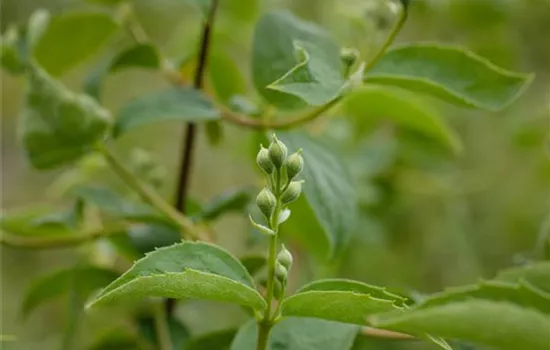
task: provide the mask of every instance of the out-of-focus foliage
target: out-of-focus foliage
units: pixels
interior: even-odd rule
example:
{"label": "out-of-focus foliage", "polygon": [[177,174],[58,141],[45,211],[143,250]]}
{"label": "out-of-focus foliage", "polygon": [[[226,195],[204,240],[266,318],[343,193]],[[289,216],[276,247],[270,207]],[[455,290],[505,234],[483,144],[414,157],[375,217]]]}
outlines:
{"label": "out-of-focus foliage", "polygon": [[[535,335],[544,332],[548,319],[522,305],[510,303],[517,291],[509,291],[505,308],[477,283],[479,278],[493,278],[503,267],[520,266],[500,273],[495,279],[513,283],[526,282],[548,292],[545,262],[521,268],[533,260],[550,259],[548,216],[550,208],[549,100],[550,64],[550,2],[546,0],[412,0],[407,21],[397,40],[402,45],[434,41],[463,46],[505,69],[537,75],[524,95],[503,111],[489,112],[458,108],[433,98],[433,94],[464,105],[500,109],[500,97],[515,97],[525,76],[508,75],[501,81],[483,61],[474,78],[499,85],[499,89],[468,85],[469,76],[443,66],[437,73],[449,77],[438,86],[423,84],[422,78],[433,73],[399,56],[407,47],[392,52],[364,78],[378,84],[358,89],[328,117],[307,126],[307,140],[294,132],[280,136],[293,150],[304,146],[306,161],[304,197],[295,203],[284,235],[297,259],[287,287],[293,292],[316,277],[341,277],[389,287],[389,295],[407,295],[416,300],[450,286],[469,285],[468,291],[446,292],[397,316],[393,311],[375,317],[373,324],[413,333],[438,332],[451,338],[474,334],[477,328],[497,320],[509,338],[484,333],[481,343],[498,346],[545,346]],[[76,283],[69,275],[82,259],[108,270],[124,271],[147,251],[179,241],[178,233],[163,216],[143,204],[101,165],[91,165],[94,155],[82,156],[92,143],[103,137],[108,124],[101,110],[62,89],[90,93],[116,116],[117,148],[124,154],[135,154],[136,146],[154,153],[164,168],[153,166],[141,172],[139,161],[128,159],[142,179],[160,190],[167,199],[174,195],[182,137],[177,121],[208,120],[210,127],[200,131],[187,214],[213,232],[218,242],[239,257],[252,276],[262,279],[264,259],[248,259],[265,245],[263,238],[249,227],[243,214],[250,198],[242,186],[258,185],[253,168],[260,133],[214,122],[220,114],[203,96],[190,91],[183,100],[168,84],[159,67],[180,73],[184,84],[192,81],[199,30],[205,10],[203,1],[161,0],[50,0],[3,0],[0,13],[2,72],[2,229],[27,235],[72,235],[91,230],[120,216],[135,222],[126,233],[71,250],[57,249],[40,253],[2,247],[2,334],[17,334],[17,342],[5,342],[0,346],[15,350],[59,348],[60,341],[74,349],[133,348],[156,342],[148,314],[148,306],[91,310],[78,326],[77,341],[61,339],[75,312],[85,302],[79,293],[70,293],[33,312],[22,323],[20,306],[32,280],[56,270],[66,284]],[[339,45],[358,48],[361,61],[372,58],[396,18],[396,7],[383,0],[294,0],[290,1],[222,0],[213,35],[211,56],[204,95],[234,110],[272,117],[267,101],[286,110],[322,102],[340,92],[343,82],[335,44],[311,28],[302,28],[301,20],[312,20],[328,31]],[[41,166],[78,161],[75,168],[37,174],[22,158],[22,146],[16,120],[25,90],[36,88],[18,76],[29,53],[20,48],[42,38],[32,50],[47,73],[61,77],[64,86],[56,96],[71,97],[69,107],[85,109],[98,126],[96,132],[71,139],[70,154],[33,162]],[[169,323],[192,334],[190,349],[199,348],[201,338],[227,350],[235,332],[249,316],[238,307],[192,301],[180,303]],[[272,342],[291,347],[297,340],[291,334],[302,332],[315,349],[350,348],[358,327],[329,321],[306,321],[290,318],[275,326]],[[366,336],[355,340],[354,349],[429,349],[435,345],[417,341],[381,340]],[[247,334],[255,332],[253,322],[239,329],[231,349],[254,349]],[[32,148],[41,152],[63,141],[62,129],[44,127],[46,142]],[[317,299],[342,297],[333,319],[352,316],[340,312],[355,302],[333,291]],[[32,36],[25,24],[36,9],[46,6],[53,18],[35,18]],[[289,307],[289,314],[306,316],[317,310],[314,299],[305,311]],[[534,336],[515,334],[510,322],[521,322]],[[56,203],[46,211],[12,211],[21,206],[40,208],[47,201]],[[83,185],[95,182],[118,190],[109,194]],[[446,51],[454,65],[465,66],[462,53]],[[269,10],[290,9],[299,19],[280,13],[263,18]],[[267,33],[258,39],[253,32],[258,20]],[[300,41],[291,42],[285,35],[293,30],[300,31]],[[276,48],[293,46],[293,54],[280,56]],[[63,116],[58,104],[48,109],[51,117]],[[451,342],[455,349],[484,349],[466,344]],[[149,124],[152,110],[166,123]],[[330,80],[329,87],[315,84],[319,76]],[[464,294],[476,298],[475,304],[464,304]],[[88,202],[83,209],[68,194]],[[383,74],[398,67],[400,78]],[[348,220],[330,216],[336,211],[347,214]],[[128,325],[127,314],[141,321]],[[135,44],[135,38],[146,37],[148,42]],[[434,314],[447,322],[433,323]],[[310,138],[325,138],[322,146]],[[247,289],[250,304],[256,295]],[[320,149],[322,156],[306,158]],[[265,88],[286,73],[285,79]],[[249,274],[235,261],[244,277]],[[456,323],[468,325],[456,331]],[[371,299],[358,293],[354,298]],[[68,46],[70,54],[59,54]]]}

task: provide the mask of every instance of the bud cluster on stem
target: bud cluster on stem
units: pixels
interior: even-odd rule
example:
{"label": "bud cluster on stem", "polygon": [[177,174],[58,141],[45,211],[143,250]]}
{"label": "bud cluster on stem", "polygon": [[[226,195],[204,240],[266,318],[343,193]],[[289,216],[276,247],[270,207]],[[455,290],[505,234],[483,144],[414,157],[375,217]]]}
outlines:
{"label": "bud cluster on stem", "polygon": [[284,246],[277,252],[278,227],[289,217],[290,211],[287,207],[290,203],[298,199],[301,193],[303,180],[296,179],[303,169],[304,163],[301,149],[290,155],[285,144],[274,135],[268,148],[261,147],[256,158],[256,162],[267,178],[267,186],[262,189],[256,199],[256,203],[264,217],[266,225],[259,224],[250,217],[252,224],[261,232],[270,236],[270,242],[267,261],[268,271],[266,296],[267,308],[262,317],[258,320],[259,340],[266,336],[276,319],[279,308],[272,315],[272,304],[274,299],[279,300],[283,297],[288,274],[292,264],[292,255]]}

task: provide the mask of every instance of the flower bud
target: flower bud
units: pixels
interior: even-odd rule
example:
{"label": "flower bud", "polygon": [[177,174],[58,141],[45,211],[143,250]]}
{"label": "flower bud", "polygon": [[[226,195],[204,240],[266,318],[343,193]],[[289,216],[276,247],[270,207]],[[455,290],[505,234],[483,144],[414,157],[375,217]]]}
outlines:
{"label": "flower bud", "polygon": [[282,245],[282,247],[277,257],[277,262],[284,266],[287,270],[290,270],[293,260],[291,253],[288,251],[284,245]]}
{"label": "flower bud", "polygon": [[276,199],[274,195],[268,188],[264,188],[258,195],[256,199],[256,202],[258,206],[264,215],[269,219],[273,213],[274,210],[276,205]]}
{"label": "flower bud", "polygon": [[287,188],[283,193],[281,196],[281,201],[283,204],[287,204],[292,202],[296,200],[300,195],[302,190],[302,185],[303,181],[291,181],[291,182]]}
{"label": "flower bud", "polygon": [[278,263],[277,262],[275,269],[275,276],[280,282],[286,281],[288,272],[287,270],[282,264]]}
{"label": "flower bud", "polygon": [[357,60],[359,56],[359,53],[357,49],[353,48],[342,48],[340,54],[340,58],[345,67],[351,67]]}
{"label": "flower bud", "polygon": [[287,147],[281,141],[277,139],[275,135],[273,135],[273,139],[268,149],[268,153],[271,161],[277,169],[280,169],[283,165],[287,156]]}
{"label": "flower bud", "polygon": [[257,155],[257,156],[256,160],[258,165],[265,173],[269,175],[269,174],[273,173],[274,169],[274,165],[270,159],[268,150],[262,146],[261,147],[261,148]]}
{"label": "flower bud", "polygon": [[301,149],[289,156],[286,162],[286,167],[288,179],[291,180],[294,178],[302,171],[304,162],[302,157],[301,154]]}

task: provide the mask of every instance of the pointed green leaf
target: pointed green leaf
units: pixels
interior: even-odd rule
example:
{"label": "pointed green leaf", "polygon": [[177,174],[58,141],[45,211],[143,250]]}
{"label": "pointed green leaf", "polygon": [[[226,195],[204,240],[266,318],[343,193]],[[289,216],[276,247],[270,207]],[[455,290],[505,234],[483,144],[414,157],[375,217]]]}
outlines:
{"label": "pointed green leaf", "polygon": [[[323,320],[303,318],[294,318],[290,317],[282,320],[274,326],[270,336],[268,350],[280,350],[284,349],[293,350],[350,350],[359,329],[358,326]],[[255,322],[248,322],[240,328],[231,346],[231,350],[252,350],[256,349],[257,335],[257,326]]]}
{"label": "pointed green leaf", "polygon": [[29,236],[61,236],[74,234],[76,233],[71,226],[69,212],[51,212],[52,208],[40,207],[33,207],[20,210],[15,210],[5,213],[1,213],[0,218],[0,229],[14,235]]}
{"label": "pointed green leaf", "polygon": [[368,85],[357,91],[347,98],[345,102],[345,107],[346,113],[354,118],[355,122],[359,125],[378,123],[384,120],[388,120],[394,122],[397,126],[407,128],[419,132],[436,141],[439,142],[452,151],[459,154],[462,149],[462,143],[458,136],[445,122],[441,115],[440,115],[427,104],[415,99],[414,95],[403,92],[396,89],[391,90],[386,88],[372,85]]}
{"label": "pointed green leaf", "polygon": [[173,87],[166,90],[156,92],[134,99],[121,108],[118,114],[115,126],[115,135],[119,135],[132,129],[154,123],[170,121],[198,122],[219,119],[219,113],[211,102],[203,95],[194,89],[177,87]]}
{"label": "pointed green leaf", "polygon": [[307,88],[317,103],[320,99],[316,94],[326,94],[325,83],[332,84],[333,80],[338,79],[341,68],[338,47],[324,30],[311,23],[301,20],[289,12],[281,11],[266,13],[256,25],[253,41],[252,74],[255,86],[259,92],[269,103],[281,108],[291,109],[307,106],[301,98],[292,95],[271,89],[268,86],[285,76],[290,71],[299,69],[299,72],[290,73],[284,84],[274,85],[279,89],[296,91],[290,86],[282,87],[292,80],[296,81],[298,76],[303,77],[303,70],[295,67],[305,60],[297,56],[295,42],[299,42],[300,46],[315,52],[308,52],[311,62],[305,64],[315,69],[315,79],[319,78],[318,73],[331,81],[314,84],[311,78],[306,76],[306,86],[301,86],[299,95],[303,97],[308,92],[303,88]]}
{"label": "pointed green leaf", "polygon": [[463,340],[490,346],[500,349],[515,350],[529,349],[534,350],[547,350],[550,345],[550,338],[547,333],[550,328],[550,317],[540,312],[511,303],[477,299],[470,299],[431,307],[410,309],[403,312],[393,312],[369,317],[372,326],[418,335],[429,333],[447,338]]}
{"label": "pointed green leaf", "polygon": [[229,350],[232,341],[237,333],[237,329],[226,329],[228,330],[223,330],[205,334],[192,339],[183,350]]}
{"label": "pointed green leaf", "polygon": [[467,300],[472,298],[493,300],[496,301],[506,301],[527,308],[531,308],[545,313],[550,314],[550,295],[542,292],[525,283],[516,285],[495,281],[483,281],[476,285],[450,288],[442,292],[433,295],[419,304],[418,308],[426,308],[448,303],[453,302]]}
{"label": "pointed green leaf", "polygon": [[105,213],[114,217],[122,218],[139,222],[151,222],[170,223],[171,221],[158,213],[153,208],[146,204],[134,202],[122,197],[121,195],[106,187],[81,185],[73,189],[72,193],[78,198],[80,198],[87,203],[95,206]]}
{"label": "pointed green leaf", "polygon": [[37,42],[33,53],[36,60],[47,72],[53,75],[59,75],[64,72],[82,62],[99,49],[114,32],[118,28],[118,24],[108,14],[97,12],[70,12],[53,17],[40,39]]}
{"label": "pointed green leaf", "polygon": [[324,60],[322,48],[306,42],[294,41],[294,45],[295,51],[299,52],[300,60],[297,65],[287,72],[280,78],[268,85],[269,89],[276,90],[299,97],[308,104],[314,106],[322,105],[337,97],[345,84],[338,66],[331,66],[330,62]]}
{"label": "pointed green leaf", "polygon": [[[348,241],[357,221],[358,211],[356,197],[356,193],[351,176],[341,158],[332,148],[302,133],[279,133],[278,137],[288,146],[289,152],[295,152],[302,147],[305,164],[304,169],[300,177],[304,179],[303,192],[309,206],[322,230],[314,230],[308,221],[307,227],[295,230],[297,234],[302,235],[306,243],[310,243],[318,256],[326,258],[332,256],[344,247]],[[294,217],[302,217],[300,212],[301,208],[293,205],[292,209]],[[295,225],[299,225],[298,220],[289,220]]]}
{"label": "pointed green leaf", "polygon": [[103,138],[110,124],[110,114],[87,95],[76,94],[68,90],[60,83],[56,81],[38,68],[29,71],[29,84],[25,99],[25,104],[20,121],[20,134],[27,154],[32,165],[38,169],[49,169],[77,160],[94,149],[96,143]]}
{"label": "pointed green leaf", "polygon": [[27,291],[23,301],[22,312],[24,316],[27,316],[39,306],[46,302],[66,294],[72,288],[76,287],[80,296],[85,297],[94,291],[111,282],[119,275],[115,271],[92,266],[83,266],[74,268],[60,270],[45,276],[33,282]]}
{"label": "pointed green leaf", "polygon": [[254,288],[253,280],[241,263],[227,252],[220,247],[204,243],[183,242],[169,247],[161,248],[149,254],[135,263],[132,268],[108,286],[91,302],[89,306],[104,304],[121,299],[133,299],[147,297],[184,298],[194,298],[221,301],[239,304],[259,310],[266,308],[265,300]]}
{"label": "pointed green leaf", "polygon": [[253,196],[249,188],[241,188],[230,190],[214,198],[209,202],[205,203],[201,212],[197,215],[200,220],[207,221],[211,221],[215,220],[222,215],[231,212],[244,212],[247,206],[250,202]]}
{"label": "pointed green leaf", "polygon": [[498,280],[510,282],[517,282],[523,280],[547,293],[550,293],[550,261],[542,261],[540,262],[536,262],[523,266],[507,269],[500,272],[495,279]]}
{"label": "pointed green leaf", "polygon": [[487,60],[473,53],[463,49],[451,46],[444,46],[423,43],[398,47],[385,54],[366,76],[366,82],[395,86],[416,92],[426,93],[442,99],[448,102],[462,106],[479,108],[493,111],[501,109],[514,100],[526,89],[532,79],[531,75],[516,73],[508,71],[496,66]]}
{"label": "pointed green leaf", "polygon": [[106,58],[95,67],[84,82],[84,90],[90,95],[99,100],[100,96],[101,83],[109,73],[116,73],[129,68],[137,68],[158,69],[161,64],[157,50],[152,44],[138,44],[125,50],[124,50],[116,55]]}
{"label": "pointed green leaf", "polygon": [[357,281],[331,279],[314,282],[306,286],[295,294],[287,298],[282,302],[281,309],[281,315],[286,316],[311,317],[362,325],[366,324],[366,316],[373,314],[388,311],[398,308],[397,303],[402,303],[405,299],[387,292],[382,288],[368,285]]}

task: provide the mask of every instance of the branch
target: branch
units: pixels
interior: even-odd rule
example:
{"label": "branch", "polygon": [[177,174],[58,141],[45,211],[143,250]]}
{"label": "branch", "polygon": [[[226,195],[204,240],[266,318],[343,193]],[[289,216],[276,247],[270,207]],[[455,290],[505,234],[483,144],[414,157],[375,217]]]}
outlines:
{"label": "branch", "polygon": [[278,121],[269,121],[258,119],[253,119],[240,115],[234,113],[228,110],[223,110],[221,116],[223,120],[238,125],[253,129],[263,130],[264,129],[276,129],[280,130],[289,129],[299,125],[301,125],[314,120],[330,109],[339,102],[340,102],[343,96],[339,96],[323,105],[318,107],[307,113],[290,119]]}
{"label": "branch", "polygon": [[369,61],[365,68],[365,73],[371,70],[375,65],[381,58],[385,53],[389,47],[393,42],[405,23],[408,16],[408,9],[403,6],[400,13],[400,17],[393,27],[389,34],[384,43],[376,54],[370,62]]}
{"label": "branch", "polygon": [[33,249],[44,249],[68,247],[99,239],[126,233],[126,225],[120,225],[92,231],[78,235],[57,236],[43,237],[27,237],[11,234],[4,232],[0,235],[0,243],[6,246],[18,248]]}
{"label": "branch", "polygon": [[[182,157],[179,172],[179,178],[177,186],[176,201],[175,205],[181,212],[185,213],[186,207],[186,200],[188,196],[191,170],[195,145],[196,141],[197,127],[196,123],[188,123],[186,127],[185,138],[182,148]],[[217,10],[218,4],[218,0],[212,0],[207,18],[204,23],[200,44],[198,56],[198,63],[195,72],[193,87],[198,90],[203,89],[204,78],[206,71],[208,56],[210,45],[212,28]]]}
{"label": "branch", "polygon": [[414,339],[416,338],[412,336],[407,334],[395,332],[387,330],[380,329],[369,327],[362,327],[361,330],[361,334],[367,336],[382,338],[393,339],[398,339],[407,340]]}
{"label": "branch", "polygon": [[97,148],[103,155],[113,170],[121,177],[123,181],[137,193],[146,201],[164,214],[181,228],[183,238],[193,240],[198,240],[200,236],[193,222],[165,201],[162,197],[132,174],[103,144]]}

